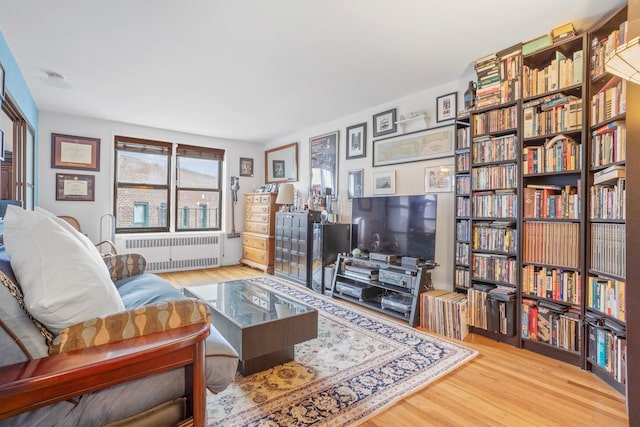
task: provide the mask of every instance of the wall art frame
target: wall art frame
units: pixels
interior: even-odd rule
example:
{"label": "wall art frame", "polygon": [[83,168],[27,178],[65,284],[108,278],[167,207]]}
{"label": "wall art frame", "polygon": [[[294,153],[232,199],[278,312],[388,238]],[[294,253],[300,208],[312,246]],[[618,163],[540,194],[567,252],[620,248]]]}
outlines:
{"label": "wall art frame", "polygon": [[239,175],[243,177],[253,177],[254,173],[254,159],[252,158],[242,158],[241,156],[240,161],[240,168]]}
{"label": "wall art frame", "polygon": [[100,171],[100,138],[95,138],[60,134],[52,133],[51,162],[51,167],[61,169],[71,169],[93,171]]}
{"label": "wall art frame", "polygon": [[358,198],[363,197],[364,169],[356,169],[348,171],[348,199],[351,200],[354,198]]}
{"label": "wall art frame", "polygon": [[310,193],[318,192],[323,195],[330,195],[334,200],[337,194],[338,174],[339,131],[336,131],[310,138]]}
{"label": "wall art frame", "polygon": [[455,119],[457,115],[457,91],[452,93],[448,94],[437,97],[436,102],[436,122],[441,122]]}
{"label": "wall art frame", "polygon": [[346,132],[346,159],[353,159],[366,157],[367,133],[367,122],[362,123],[347,127]]}
{"label": "wall art frame", "polygon": [[395,194],[395,170],[388,170],[386,171],[381,171],[373,172],[372,177],[372,186],[374,195],[386,195]]}
{"label": "wall art frame", "polygon": [[56,174],[56,201],[95,201],[95,176],[93,175],[65,174]]}
{"label": "wall art frame", "polygon": [[397,132],[397,127],[396,110],[395,108],[373,115],[373,138]]}
{"label": "wall art frame", "polygon": [[431,166],[425,168],[425,193],[449,192],[453,192],[453,187],[454,179],[453,172],[454,168],[453,164],[448,165]]}
{"label": "wall art frame", "polygon": [[372,163],[373,167],[383,166],[401,163],[415,162],[438,158],[453,156],[455,129],[453,125],[446,125],[381,139],[373,141],[373,150]]}
{"label": "wall art frame", "polygon": [[[270,149],[265,151],[265,183],[270,184],[270,183],[291,182],[298,181],[298,142],[293,143]],[[280,161],[284,162],[284,177],[275,177],[273,168],[274,161]]]}

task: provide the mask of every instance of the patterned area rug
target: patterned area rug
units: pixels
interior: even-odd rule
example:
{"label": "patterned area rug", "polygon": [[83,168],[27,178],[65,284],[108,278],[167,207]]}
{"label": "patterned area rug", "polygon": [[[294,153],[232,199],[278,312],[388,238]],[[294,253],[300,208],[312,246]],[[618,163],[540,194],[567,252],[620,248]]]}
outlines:
{"label": "patterned area rug", "polygon": [[475,357],[477,352],[455,343],[449,342],[337,300],[310,291],[300,286],[269,276],[262,276],[248,281],[265,285],[317,309],[319,313],[318,338],[295,346],[295,361],[246,377],[238,376],[225,391],[216,395],[208,393],[207,404],[209,426],[303,426],[312,425],[341,426],[358,424],[409,394],[416,391]]}

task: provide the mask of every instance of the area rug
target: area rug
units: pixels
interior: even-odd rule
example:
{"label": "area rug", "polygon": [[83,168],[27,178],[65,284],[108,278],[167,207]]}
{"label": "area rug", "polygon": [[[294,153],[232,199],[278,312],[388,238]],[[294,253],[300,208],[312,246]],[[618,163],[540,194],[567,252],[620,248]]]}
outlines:
{"label": "area rug", "polygon": [[245,377],[237,375],[233,383],[224,391],[216,395],[209,393],[207,397],[208,426],[306,426],[310,425],[337,426],[356,425],[408,395],[417,391],[436,379],[452,371],[477,355],[476,351],[453,342],[447,341],[386,318],[375,313],[308,290],[298,285],[268,275],[246,280],[271,288],[318,310],[318,338],[295,346],[295,360],[268,370]]}

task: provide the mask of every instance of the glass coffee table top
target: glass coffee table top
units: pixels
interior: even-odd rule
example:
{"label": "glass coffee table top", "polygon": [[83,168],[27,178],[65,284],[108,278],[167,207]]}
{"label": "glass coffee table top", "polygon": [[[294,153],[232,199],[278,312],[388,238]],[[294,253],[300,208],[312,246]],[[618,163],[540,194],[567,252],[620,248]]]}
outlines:
{"label": "glass coffee table top", "polygon": [[273,292],[267,288],[244,280],[235,280],[226,282],[185,287],[183,291],[186,296],[198,298],[207,302],[209,306],[241,327],[245,327],[311,312],[316,310],[280,294]]}

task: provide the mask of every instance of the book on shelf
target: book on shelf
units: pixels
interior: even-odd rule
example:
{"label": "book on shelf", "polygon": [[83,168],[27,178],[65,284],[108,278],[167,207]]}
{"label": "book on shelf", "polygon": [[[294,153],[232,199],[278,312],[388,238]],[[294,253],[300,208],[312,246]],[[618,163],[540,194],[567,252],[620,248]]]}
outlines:
{"label": "book on shelf", "polygon": [[594,174],[594,185],[601,184],[611,181],[617,180],[625,177],[626,173],[626,169],[624,165],[612,165],[600,171],[599,171]]}
{"label": "book on shelf", "polygon": [[522,44],[522,54],[527,55],[536,52],[552,45],[552,39],[549,34],[545,34],[526,42]]}
{"label": "book on shelf", "polygon": [[573,74],[572,83],[577,84],[582,83],[583,77],[584,58],[584,54],[583,50],[578,50],[573,53]]}
{"label": "book on shelf", "polygon": [[551,36],[554,43],[555,43],[566,38],[572,37],[576,35],[575,29],[572,23],[567,23],[555,28],[551,32]]}

